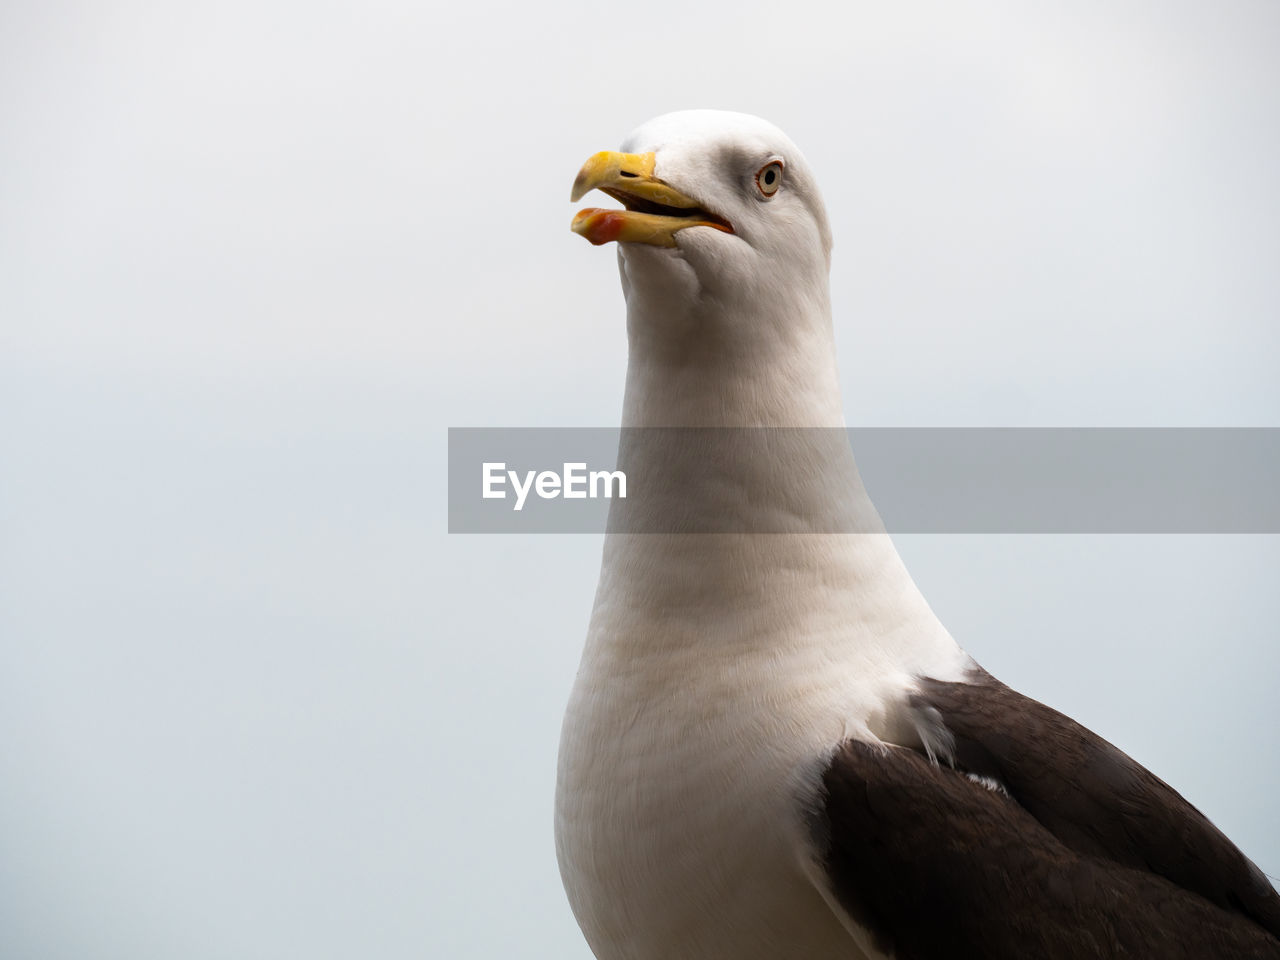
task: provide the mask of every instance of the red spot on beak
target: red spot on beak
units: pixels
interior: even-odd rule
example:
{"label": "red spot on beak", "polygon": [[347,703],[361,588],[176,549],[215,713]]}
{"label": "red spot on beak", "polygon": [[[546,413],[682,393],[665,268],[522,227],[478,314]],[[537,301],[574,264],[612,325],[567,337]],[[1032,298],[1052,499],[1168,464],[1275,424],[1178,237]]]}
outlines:
{"label": "red spot on beak", "polygon": [[581,211],[574,217],[571,230],[581,235],[594,245],[600,245],[617,240],[625,226],[625,213],[621,211],[609,210],[598,208],[589,208]]}

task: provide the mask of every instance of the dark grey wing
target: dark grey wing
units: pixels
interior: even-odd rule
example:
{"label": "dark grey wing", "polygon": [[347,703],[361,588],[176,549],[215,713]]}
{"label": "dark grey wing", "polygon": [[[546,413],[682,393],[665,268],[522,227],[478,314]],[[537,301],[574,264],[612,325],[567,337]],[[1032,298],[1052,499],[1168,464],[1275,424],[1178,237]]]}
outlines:
{"label": "dark grey wing", "polygon": [[931,707],[954,738],[956,767],[999,780],[1018,803],[1067,846],[1077,852],[1157,874],[1227,910],[1240,912],[1280,939],[1280,897],[1258,868],[1191,804],[1159,778],[1104,739],[1068,717],[1007,687],[979,668],[966,684],[923,680],[916,704]]}
{"label": "dark grey wing", "polygon": [[[915,751],[848,742],[837,751],[823,777],[827,800],[816,821],[816,832],[834,895],[849,913],[901,959],[940,957],[1009,958],[1157,957],[1162,958],[1280,958],[1280,897],[1248,859],[1176,792],[1110,744],[1064,716],[978,672],[971,683],[922,682],[915,706],[954,737],[956,769],[935,765]],[[965,771],[997,780],[1007,794],[971,780]]]}
{"label": "dark grey wing", "polygon": [[823,778],[828,798],[816,832],[833,894],[855,922],[870,931],[881,949],[899,960],[1076,960],[1104,958],[1150,958],[1154,960],[1278,960],[1280,942],[1244,915],[1223,909],[1159,875],[1072,850],[1012,799],[905,748],[885,748],[850,740],[839,748]]}

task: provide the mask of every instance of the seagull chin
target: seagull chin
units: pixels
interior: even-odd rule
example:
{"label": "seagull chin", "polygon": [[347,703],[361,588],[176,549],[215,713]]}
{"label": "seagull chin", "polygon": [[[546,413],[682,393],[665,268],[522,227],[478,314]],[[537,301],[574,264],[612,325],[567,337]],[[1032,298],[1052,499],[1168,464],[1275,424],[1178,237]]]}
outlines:
{"label": "seagull chin", "polygon": [[663,116],[640,127],[620,148],[589,157],[573,183],[572,200],[598,189],[623,207],[582,209],[571,228],[593,244],[618,243],[630,341],[622,426],[622,440],[627,476],[675,478],[638,519],[615,522],[636,500],[614,501],[588,637],[563,726],[556,797],[556,848],[569,903],[599,960],[857,960],[861,958],[1280,958],[1280,897],[1252,863],[1173,789],[1096,734],[990,677],[951,637],[915,587],[864,490],[843,427],[829,296],[831,233],[816,180],[799,149],[770,123],[742,114],[695,110]]}

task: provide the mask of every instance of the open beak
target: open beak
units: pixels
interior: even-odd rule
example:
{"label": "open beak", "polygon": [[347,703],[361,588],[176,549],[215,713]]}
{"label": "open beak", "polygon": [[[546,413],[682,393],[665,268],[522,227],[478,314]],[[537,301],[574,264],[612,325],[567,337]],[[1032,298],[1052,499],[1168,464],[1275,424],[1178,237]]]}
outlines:
{"label": "open beak", "polygon": [[571,200],[575,202],[591,190],[598,189],[623,203],[625,210],[586,208],[576,213],[570,228],[597,246],[612,241],[642,243],[675,248],[675,232],[689,227],[706,226],[733,234],[733,228],[727,220],[700,207],[698,203],[653,175],[656,160],[654,153],[635,154],[604,151],[591,156],[578,173],[571,192]]}

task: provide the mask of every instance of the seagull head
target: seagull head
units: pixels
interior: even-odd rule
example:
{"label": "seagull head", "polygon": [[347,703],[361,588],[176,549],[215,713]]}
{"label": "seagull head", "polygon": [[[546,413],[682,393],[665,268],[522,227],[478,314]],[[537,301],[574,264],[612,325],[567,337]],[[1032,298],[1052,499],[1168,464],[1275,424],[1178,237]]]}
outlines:
{"label": "seagull head", "polygon": [[603,151],[587,159],[574,182],[570,199],[575,201],[596,189],[619,201],[624,209],[586,208],[573,217],[572,229],[595,245],[616,241],[629,303],[634,291],[685,300],[701,297],[758,302],[784,281],[794,297],[796,282],[825,290],[830,261],[831,235],[820,193],[804,156],[784,133],[759,117],[733,112],[698,110],[666,114],[644,124],[628,137],[619,151]]}

